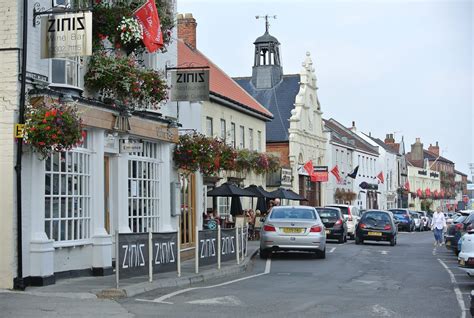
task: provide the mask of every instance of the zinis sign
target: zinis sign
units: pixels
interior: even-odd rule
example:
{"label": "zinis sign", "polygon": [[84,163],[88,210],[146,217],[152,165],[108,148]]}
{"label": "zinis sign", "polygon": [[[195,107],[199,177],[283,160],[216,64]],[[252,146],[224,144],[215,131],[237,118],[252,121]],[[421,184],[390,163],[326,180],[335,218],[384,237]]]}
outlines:
{"label": "zinis sign", "polygon": [[209,100],[209,70],[177,70],[171,72],[171,84],[170,101],[205,101]]}
{"label": "zinis sign", "polygon": [[79,13],[70,13],[54,14],[43,17],[41,22],[42,30],[42,41],[41,58],[57,58],[64,57],[87,56],[92,54],[92,12],[81,12]]}

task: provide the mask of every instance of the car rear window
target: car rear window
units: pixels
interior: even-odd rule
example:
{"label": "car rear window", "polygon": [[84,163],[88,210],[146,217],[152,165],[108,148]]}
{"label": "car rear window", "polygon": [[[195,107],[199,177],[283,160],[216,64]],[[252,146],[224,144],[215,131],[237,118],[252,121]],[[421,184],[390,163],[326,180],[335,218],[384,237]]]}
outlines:
{"label": "car rear window", "polygon": [[335,207],[339,208],[342,213],[342,214],[347,215],[349,214],[348,209],[348,207],[336,206]]}
{"label": "car rear window", "polygon": [[391,222],[390,217],[387,213],[381,212],[366,212],[363,217],[363,221],[366,221],[372,219],[377,221],[386,222]]}
{"label": "car rear window", "polygon": [[338,211],[333,209],[318,208],[316,209],[321,219],[322,218],[337,218],[339,217],[339,213]]}
{"label": "car rear window", "polygon": [[313,210],[308,209],[304,209],[292,208],[290,209],[274,209],[270,215],[270,219],[317,219],[317,218]]}

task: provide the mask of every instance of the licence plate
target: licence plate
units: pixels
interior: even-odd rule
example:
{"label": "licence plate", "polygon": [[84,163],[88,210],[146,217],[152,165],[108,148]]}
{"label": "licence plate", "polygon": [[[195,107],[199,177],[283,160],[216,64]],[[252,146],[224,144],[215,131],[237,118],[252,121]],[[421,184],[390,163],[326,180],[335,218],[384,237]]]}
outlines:
{"label": "licence plate", "polygon": [[330,234],[330,230],[325,230],[326,235],[327,234]]}
{"label": "licence plate", "polygon": [[380,232],[368,232],[368,235],[371,236],[382,236],[382,233]]}
{"label": "licence plate", "polygon": [[459,265],[464,266],[465,265],[465,261],[462,259],[459,260]]}
{"label": "licence plate", "polygon": [[302,233],[303,231],[303,229],[301,228],[282,228],[283,232],[286,233]]}

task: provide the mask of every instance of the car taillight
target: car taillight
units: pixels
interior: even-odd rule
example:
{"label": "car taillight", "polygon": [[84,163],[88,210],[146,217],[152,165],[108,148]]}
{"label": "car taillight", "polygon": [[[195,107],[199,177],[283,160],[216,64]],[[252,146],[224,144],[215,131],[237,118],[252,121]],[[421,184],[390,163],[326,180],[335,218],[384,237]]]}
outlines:
{"label": "car taillight", "polygon": [[384,230],[391,230],[391,226],[389,225],[385,225]]}
{"label": "car taillight", "polygon": [[366,226],[364,223],[360,223],[359,226],[362,230],[363,229],[367,227]]}
{"label": "car taillight", "polygon": [[264,225],[263,230],[267,232],[269,232],[276,231],[275,227],[272,225]]}
{"label": "car taillight", "polygon": [[455,230],[459,231],[460,230],[461,230],[463,226],[462,223],[459,223],[455,225]]}
{"label": "car taillight", "polygon": [[352,216],[350,214],[348,217],[349,222],[350,221],[352,221]]}
{"label": "car taillight", "polygon": [[474,258],[468,258],[467,262],[465,262],[469,265],[474,265]]}
{"label": "car taillight", "polygon": [[335,226],[339,226],[343,224],[341,223],[343,223],[341,219],[339,219],[335,222]]}
{"label": "car taillight", "polygon": [[318,225],[316,226],[314,226],[310,228],[310,232],[320,232],[322,231],[322,227]]}

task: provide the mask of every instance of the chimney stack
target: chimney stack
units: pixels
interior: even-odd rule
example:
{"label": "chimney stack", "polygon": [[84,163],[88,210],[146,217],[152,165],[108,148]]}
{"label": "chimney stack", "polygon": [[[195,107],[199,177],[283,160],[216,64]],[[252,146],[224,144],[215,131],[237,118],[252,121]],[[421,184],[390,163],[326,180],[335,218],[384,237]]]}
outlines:
{"label": "chimney stack", "polygon": [[386,134],[386,137],[384,141],[385,144],[394,144],[395,142],[395,138],[394,140],[393,134]]}
{"label": "chimney stack", "polygon": [[429,151],[433,153],[437,156],[439,156],[440,155],[438,141],[437,141],[435,146],[430,145],[428,149],[428,151]]}
{"label": "chimney stack", "polygon": [[416,138],[416,142],[415,143],[411,145],[411,159],[414,160],[423,160],[424,158],[423,148],[423,144],[421,143],[420,138]]}
{"label": "chimney stack", "polygon": [[177,14],[177,20],[178,38],[182,40],[189,46],[193,49],[196,49],[196,29],[197,25],[196,21],[193,17],[192,13],[186,13],[184,14]]}

